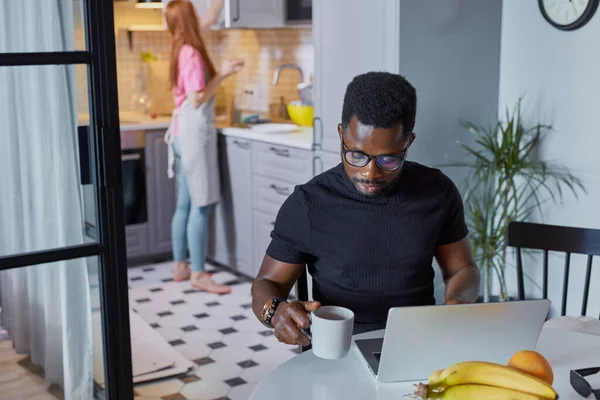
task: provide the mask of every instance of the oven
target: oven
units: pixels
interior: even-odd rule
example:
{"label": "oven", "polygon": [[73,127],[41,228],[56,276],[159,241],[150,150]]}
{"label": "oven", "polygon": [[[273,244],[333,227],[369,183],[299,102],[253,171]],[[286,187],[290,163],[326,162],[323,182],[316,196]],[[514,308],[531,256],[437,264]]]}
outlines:
{"label": "oven", "polygon": [[148,221],[146,173],[145,138],[145,133],[142,131],[121,132],[121,158],[122,180],[124,211],[125,226],[143,224]]}

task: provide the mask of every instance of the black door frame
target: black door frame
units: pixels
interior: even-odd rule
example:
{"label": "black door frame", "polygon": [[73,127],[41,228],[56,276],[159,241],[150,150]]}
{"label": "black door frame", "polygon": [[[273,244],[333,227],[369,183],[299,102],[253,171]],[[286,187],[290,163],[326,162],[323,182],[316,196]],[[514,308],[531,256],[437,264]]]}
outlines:
{"label": "black door frame", "polygon": [[91,157],[94,175],[97,210],[98,243],[86,244],[0,257],[0,271],[15,268],[85,257],[98,256],[105,383],[105,397],[110,400],[133,399],[133,389],[127,272],[121,169],[120,129],[119,122],[113,4],[110,0],[83,0],[87,50],[66,52],[10,53],[0,54],[0,66],[88,64],[88,83],[90,91],[90,134],[94,144]]}

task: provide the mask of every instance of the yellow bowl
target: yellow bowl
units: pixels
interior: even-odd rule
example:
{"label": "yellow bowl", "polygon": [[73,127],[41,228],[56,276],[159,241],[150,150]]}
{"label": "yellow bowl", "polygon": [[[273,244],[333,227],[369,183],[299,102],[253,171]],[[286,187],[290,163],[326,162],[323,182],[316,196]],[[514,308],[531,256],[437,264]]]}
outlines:
{"label": "yellow bowl", "polygon": [[300,126],[313,126],[313,117],[314,113],[313,106],[307,105],[303,105],[296,103],[287,103],[287,111],[290,117],[294,122]]}

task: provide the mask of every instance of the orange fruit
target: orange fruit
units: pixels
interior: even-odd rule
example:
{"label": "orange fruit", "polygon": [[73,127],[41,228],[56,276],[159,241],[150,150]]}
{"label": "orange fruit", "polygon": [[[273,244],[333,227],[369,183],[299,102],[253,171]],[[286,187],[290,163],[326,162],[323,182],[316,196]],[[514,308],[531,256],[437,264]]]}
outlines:
{"label": "orange fruit", "polygon": [[541,379],[551,385],[554,379],[554,374],[551,365],[543,355],[535,351],[529,350],[523,350],[515,353],[508,362],[508,366],[519,370]]}

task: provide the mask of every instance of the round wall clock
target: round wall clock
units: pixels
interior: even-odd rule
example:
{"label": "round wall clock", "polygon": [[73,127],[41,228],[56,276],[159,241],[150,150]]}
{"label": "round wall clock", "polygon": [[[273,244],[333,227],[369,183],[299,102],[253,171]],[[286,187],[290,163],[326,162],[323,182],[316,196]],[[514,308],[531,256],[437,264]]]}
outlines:
{"label": "round wall clock", "polygon": [[589,22],[597,10],[600,0],[538,0],[539,7],[544,18],[553,26],[558,29],[568,31],[579,29]]}

